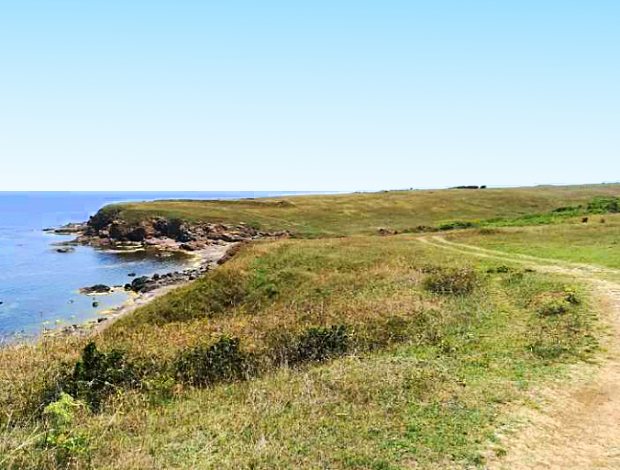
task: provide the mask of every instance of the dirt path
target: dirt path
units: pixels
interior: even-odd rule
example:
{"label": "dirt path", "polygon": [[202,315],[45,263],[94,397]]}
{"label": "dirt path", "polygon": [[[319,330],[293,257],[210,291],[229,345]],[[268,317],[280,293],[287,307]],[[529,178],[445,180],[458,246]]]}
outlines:
{"label": "dirt path", "polygon": [[603,305],[610,330],[601,359],[596,366],[578,368],[570,384],[552,387],[540,391],[536,398],[541,404],[539,411],[529,409],[521,411],[518,417],[527,423],[515,432],[505,436],[503,446],[508,449],[507,455],[499,459],[491,459],[487,468],[510,469],[620,469],[620,284],[600,279],[600,274],[620,274],[618,270],[575,263],[567,263],[524,255],[517,255],[451,242],[439,237],[422,237],[421,242],[455,252],[530,265],[538,271],[571,275],[589,283],[600,298]]}

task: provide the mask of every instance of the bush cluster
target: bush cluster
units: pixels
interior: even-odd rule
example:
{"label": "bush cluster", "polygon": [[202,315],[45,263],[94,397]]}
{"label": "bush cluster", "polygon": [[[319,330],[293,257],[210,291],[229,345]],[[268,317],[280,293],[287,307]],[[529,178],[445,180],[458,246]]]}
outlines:
{"label": "bush cluster", "polygon": [[534,299],[536,311],[541,317],[559,315],[568,312],[571,307],[580,303],[580,300],[575,290],[571,288],[566,288],[559,292],[546,292]]}
{"label": "bush cluster", "polygon": [[440,269],[427,275],[423,282],[423,287],[428,291],[438,294],[463,295],[469,294],[473,292],[478,282],[478,276],[476,271],[469,267],[465,267],[454,269]]}
{"label": "bush cluster", "polygon": [[72,375],[67,378],[61,388],[74,397],[87,403],[90,408],[95,411],[99,409],[103,400],[119,387],[135,385],[139,382],[135,367],[126,359],[124,353],[118,350],[113,350],[109,352],[99,352],[94,342],[90,342],[85,346],[80,359],[75,365]]}
{"label": "bush cluster", "polygon": [[328,327],[314,327],[310,328],[297,337],[287,349],[287,362],[290,364],[297,364],[305,362],[318,362],[343,355],[349,350],[351,336],[345,325],[335,325]]}
{"label": "bush cluster", "polygon": [[250,373],[251,357],[240,350],[240,342],[238,338],[232,338],[224,336],[213,344],[194,347],[180,353],[175,362],[176,377],[182,382],[196,386],[207,386],[219,382],[231,381],[241,379]]}
{"label": "bush cluster", "polygon": [[446,231],[460,229],[466,229],[471,228],[478,227],[479,224],[474,222],[468,221],[454,221],[438,225],[438,229],[441,231]]}
{"label": "bush cluster", "polygon": [[598,214],[613,213],[620,213],[620,197],[598,197],[593,199],[589,204],[588,202],[587,211],[590,213]]}
{"label": "bush cluster", "polygon": [[58,468],[72,468],[72,464],[77,462],[88,456],[91,450],[87,437],[74,428],[74,424],[76,417],[76,413],[83,407],[83,403],[76,400],[71,396],[63,392],[56,401],[51,403],[44,408],[43,415],[44,433],[39,442],[39,446],[52,452],[55,463]]}

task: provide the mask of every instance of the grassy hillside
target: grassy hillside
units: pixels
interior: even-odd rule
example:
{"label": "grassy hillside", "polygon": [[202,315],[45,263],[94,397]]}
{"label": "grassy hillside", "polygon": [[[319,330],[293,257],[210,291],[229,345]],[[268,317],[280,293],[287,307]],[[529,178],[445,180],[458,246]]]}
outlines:
{"label": "grassy hillside", "polygon": [[[507,404],[524,402],[533,386],[563,373],[566,364],[589,358],[597,348],[596,301],[572,279],[544,274],[423,244],[412,233],[385,237],[376,235],[377,225],[395,229],[417,224],[435,224],[448,220],[512,217],[510,224],[531,220],[526,216],[572,205],[585,205],[598,195],[618,195],[619,186],[498,190],[454,190],[288,198],[284,201],[198,202],[185,201],[122,205],[122,216],[132,218],[153,214],[213,221],[212,214],[227,222],[251,222],[258,218],[271,229],[296,228],[303,235],[322,238],[259,241],[245,246],[233,259],[210,274],[168,294],[124,317],[93,338],[62,338],[0,349],[0,468],[365,468],[370,469],[460,467],[483,466],[487,451],[504,452],[496,436],[506,421]],[[538,255],[561,245],[562,235],[546,237],[550,233],[590,230],[589,236],[578,236],[585,254],[589,239],[613,240],[616,218],[586,227],[573,223],[580,218],[571,208],[562,225],[461,231],[457,234],[474,242],[530,245],[544,234]]]}
{"label": "grassy hillside", "polygon": [[462,221],[508,217],[512,218],[529,214],[544,213],[560,207],[587,203],[597,196],[620,196],[620,185],[606,185],[521,188],[506,189],[398,191],[337,195],[288,197],[284,198],[226,201],[160,201],[109,206],[106,210],[120,210],[120,216],[130,222],[152,216],[163,216],[169,218],[180,218],[184,220],[235,223],[244,222],[265,230],[289,230],[301,236],[339,236],[375,233],[378,227],[401,231],[414,229],[419,225],[432,226],[457,220]]}
{"label": "grassy hillside", "polygon": [[588,263],[616,269],[620,269],[620,214],[608,214],[588,218],[588,223],[583,223],[579,220],[575,220],[562,224],[531,227],[515,227],[482,232],[477,231],[463,232],[450,237],[461,242],[503,251],[580,263]]}
{"label": "grassy hillside", "polygon": [[[83,365],[89,362],[92,374],[76,386],[75,365],[80,347],[55,344],[5,350],[0,358],[3,368],[2,419],[5,427],[0,446],[14,468],[52,468],[66,461],[80,468],[90,461],[97,468],[291,468],[397,468],[414,463],[429,469],[439,464],[470,465],[483,462],[483,453],[502,421],[502,403],[519,400],[533,383],[558,371],[558,365],[591,355],[593,320],[585,293],[575,292],[570,281],[516,269],[497,273],[496,264],[448,254],[405,237],[356,237],[349,239],[283,241],[253,245],[216,273],[160,299],[107,329],[96,341],[100,356],[81,359]],[[69,408],[74,420],[69,426],[35,418],[59,389],[70,391],[79,402]],[[564,302],[568,312],[563,316],[546,315],[546,307],[556,301]],[[92,384],[105,381],[111,386],[92,389]],[[113,349],[122,351],[122,359],[112,359]],[[236,338],[236,346],[223,342],[222,338]],[[58,437],[52,443],[44,440],[50,433]],[[571,292],[578,300],[565,300]]]}

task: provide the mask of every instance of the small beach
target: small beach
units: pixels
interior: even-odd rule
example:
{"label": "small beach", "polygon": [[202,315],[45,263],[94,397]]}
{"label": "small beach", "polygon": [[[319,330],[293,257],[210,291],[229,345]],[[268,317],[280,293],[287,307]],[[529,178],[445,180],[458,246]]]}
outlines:
{"label": "small beach", "polygon": [[[79,245],[71,246],[66,245],[77,236],[73,233],[59,234],[44,231],[71,223],[83,223],[103,205],[116,202],[193,197],[208,199],[223,199],[251,197],[257,194],[248,192],[208,193],[64,193],[0,193],[0,341],[28,340],[47,330],[57,331],[116,315],[158,295],[151,292],[137,296],[124,290],[123,286],[137,278],[182,271],[202,262],[202,252],[156,252],[142,249],[128,250],[108,250]],[[109,294],[93,296],[81,294],[79,289],[101,283],[113,287]]]}
{"label": "small beach", "polygon": [[[121,304],[108,309],[100,311],[98,316],[83,323],[64,326],[47,331],[43,334],[55,336],[57,335],[72,334],[85,335],[98,333],[120,318],[131,313],[140,307],[164,295],[172,290],[187,284],[199,273],[203,273],[215,267],[218,263],[235,244],[223,244],[221,245],[213,245],[187,256],[186,267],[181,273],[177,272],[177,279],[171,279],[170,283],[156,287],[152,290],[137,293],[118,286],[113,288],[109,293],[101,294],[85,294],[98,300],[122,291],[126,296],[126,300]],[[156,277],[161,277],[158,273]]]}

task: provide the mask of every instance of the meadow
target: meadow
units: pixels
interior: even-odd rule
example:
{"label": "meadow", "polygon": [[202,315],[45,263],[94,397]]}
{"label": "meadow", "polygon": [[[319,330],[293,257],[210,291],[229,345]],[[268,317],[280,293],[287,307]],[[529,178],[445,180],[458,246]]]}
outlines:
{"label": "meadow", "polygon": [[[419,242],[420,233],[379,236],[377,226],[401,231],[420,225],[437,226],[450,220],[513,221],[531,214],[548,219],[548,225],[449,231],[452,238],[519,251],[523,245],[539,256],[554,255],[568,235],[580,246],[583,261],[597,262],[586,240],[602,239],[601,246],[610,246],[618,218],[609,214],[605,224],[575,222],[594,198],[620,196],[620,186],[597,187],[430,191],[289,198],[293,207],[277,200],[242,202],[166,202],[124,205],[117,215],[131,219],[157,215],[260,224],[265,229],[295,229],[295,238],[252,242],[219,269],[146,305],[91,338],[52,338],[0,350],[0,468],[363,468],[374,469],[484,466],[490,454],[501,456],[507,451],[499,435],[510,422],[509,407],[527,405],[532,390],[542,384],[567,377],[568,365],[592,360],[598,353],[602,327],[599,302],[586,286],[567,276],[547,274],[524,266],[455,252]],[[548,216],[554,209],[578,205],[581,209],[564,217]],[[288,212],[279,226],[273,217],[284,207]]]}
{"label": "meadow", "polygon": [[503,228],[496,230],[471,231],[448,237],[464,243],[468,243],[512,253],[528,255],[579,263],[587,263],[616,269],[620,269],[620,215],[616,214],[590,216],[587,223],[582,223],[582,217],[569,220],[562,224]]}
{"label": "meadow", "polygon": [[209,221],[235,224],[242,222],[267,231],[288,230],[299,238],[348,236],[359,234],[375,234],[379,228],[395,231],[417,231],[461,221],[478,222],[487,220],[491,223],[498,224],[503,220],[548,213],[559,208],[587,204],[597,197],[616,197],[620,192],[620,185],[616,184],[556,187],[544,186],[529,188],[495,189],[491,188],[474,190],[470,189],[389,191],[375,193],[365,193],[305,196],[265,199],[248,199],[232,201],[197,201],[185,200],[119,204],[108,206],[104,211],[113,212],[120,218],[131,222],[158,216],[172,219],[176,218],[193,222]]}

